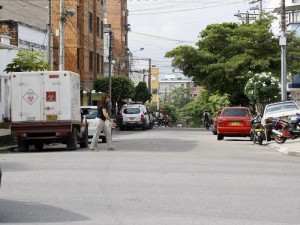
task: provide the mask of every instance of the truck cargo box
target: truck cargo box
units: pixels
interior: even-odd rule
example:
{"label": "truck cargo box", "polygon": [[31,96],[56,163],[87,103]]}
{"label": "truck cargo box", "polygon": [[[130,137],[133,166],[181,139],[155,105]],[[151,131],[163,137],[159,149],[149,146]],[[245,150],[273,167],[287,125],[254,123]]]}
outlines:
{"label": "truck cargo box", "polygon": [[39,72],[16,72],[10,74],[11,100],[11,117],[12,125],[11,129],[13,134],[18,137],[19,147],[28,149],[28,145],[40,146],[52,139],[59,139],[63,142],[69,143],[69,148],[76,148],[77,137],[82,136],[80,134],[82,123],[82,118],[80,106],[80,78],[78,74],[68,71],[43,71]]}

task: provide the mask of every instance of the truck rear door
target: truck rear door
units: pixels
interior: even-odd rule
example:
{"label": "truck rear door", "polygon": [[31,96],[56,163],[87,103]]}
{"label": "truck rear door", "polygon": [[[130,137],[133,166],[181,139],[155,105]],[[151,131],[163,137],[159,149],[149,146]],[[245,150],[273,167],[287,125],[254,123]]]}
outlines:
{"label": "truck rear door", "polygon": [[19,99],[14,99],[11,101],[17,105],[12,104],[12,108],[15,107],[20,109],[15,116],[17,116],[19,121],[37,121],[42,120],[42,114],[41,110],[42,98],[43,98],[42,93],[42,85],[41,87],[42,76],[35,74],[34,75],[30,74],[25,74],[21,76],[20,77],[18,85],[20,88],[13,87],[16,89],[13,91],[19,91],[18,98]]}
{"label": "truck rear door", "polygon": [[44,86],[44,93],[45,97],[44,106],[44,120],[49,121],[55,121],[60,120],[61,109],[60,100],[60,87],[62,83],[60,79],[61,76],[57,73],[58,74],[48,74],[43,76],[44,80],[43,84]]}

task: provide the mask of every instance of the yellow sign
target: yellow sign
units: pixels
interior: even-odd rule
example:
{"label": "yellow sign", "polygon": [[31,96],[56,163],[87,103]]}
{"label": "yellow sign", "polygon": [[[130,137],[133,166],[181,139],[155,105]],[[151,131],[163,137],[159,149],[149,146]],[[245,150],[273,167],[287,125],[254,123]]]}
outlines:
{"label": "yellow sign", "polygon": [[46,120],[50,121],[54,121],[58,120],[58,116],[55,114],[47,114],[46,116]]}

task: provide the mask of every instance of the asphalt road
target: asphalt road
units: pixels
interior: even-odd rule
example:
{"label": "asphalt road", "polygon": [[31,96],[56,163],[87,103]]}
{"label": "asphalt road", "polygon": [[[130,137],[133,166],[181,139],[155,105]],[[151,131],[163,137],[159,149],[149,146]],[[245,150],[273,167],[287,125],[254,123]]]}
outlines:
{"label": "asphalt road", "polygon": [[0,224],[25,224],[116,225],[258,225],[300,224],[300,157],[282,155],[270,147],[254,145],[246,138],[227,138],[223,141],[217,141],[215,136],[204,130],[196,129],[159,128],[148,131],[135,130],[114,133],[113,138],[118,151],[107,151],[105,144],[99,144],[100,152],[91,152],[86,149],[67,151],[59,145],[48,146],[47,150],[23,153],[0,154],[0,162],[3,172],[3,182],[0,191]]}

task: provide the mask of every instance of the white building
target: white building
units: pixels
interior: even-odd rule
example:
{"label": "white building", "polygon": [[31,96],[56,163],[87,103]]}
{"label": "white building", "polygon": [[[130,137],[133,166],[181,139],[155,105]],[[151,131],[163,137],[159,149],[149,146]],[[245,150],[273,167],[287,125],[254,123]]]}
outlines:
{"label": "white building", "polygon": [[10,118],[9,97],[9,77],[10,76],[2,74],[4,75],[0,75],[0,122],[3,122],[3,120],[5,117]]}
{"label": "white building", "polygon": [[12,62],[13,58],[17,56],[18,52],[23,50],[38,51],[46,54],[47,44],[48,43],[47,36],[47,31],[22,23],[18,21],[10,20],[0,20],[0,84],[0,122],[2,122],[4,117],[10,118],[9,86],[9,82],[8,76],[4,71],[7,65]]}

